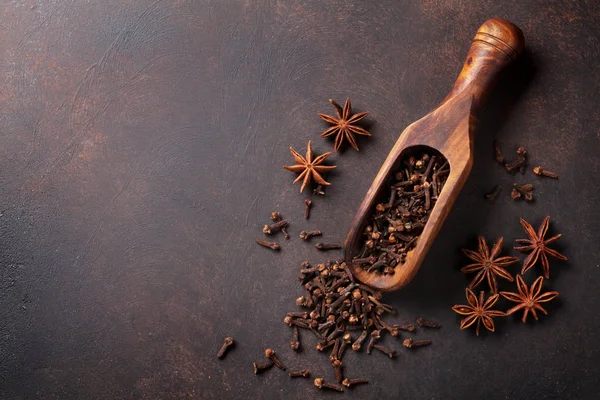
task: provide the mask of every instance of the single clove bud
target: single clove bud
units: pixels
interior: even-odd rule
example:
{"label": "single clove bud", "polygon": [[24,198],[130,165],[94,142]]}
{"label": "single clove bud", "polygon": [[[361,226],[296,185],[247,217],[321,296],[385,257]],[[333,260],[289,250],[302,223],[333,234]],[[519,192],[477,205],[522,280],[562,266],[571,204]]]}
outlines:
{"label": "single clove bud", "polygon": [[502,153],[500,145],[498,141],[496,140],[494,140],[495,159],[499,164],[504,165],[505,159]]}
{"label": "single clove bud", "polygon": [[286,370],[286,368],[277,357],[274,350],[268,348],[268,349],[265,350],[265,356],[270,360],[280,369],[284,371]]}
{"label": "single clove bud", "polygon": [[304,203],[305,203],[305,208],[304,217],[305,219],[309,219],[310,217],[310,211],[312,206],[312,202],[310,199],[306,199]]}
{"label": "single clove bud", "polygon": [[254,373],[257,374],[269,369],[274,365],[274,361],[270,360],[267,362],[262,364],[258,364],[255,362],[253,363]]}
{"label": "single clove bud", "polygon": [[374,346],[376,341],[380,338],[380,332],[379,330],[375,330],[371,332],[371,335],[370,340],[367,347],[367,353],[370,354]]}
{"label": "single clove bud", "polygon": [[324,187],[323,185],[318,185],[313,191],[313,195],[318,195],[323,197],[325,196]]}
{"label": "single clove bud", "polygon": [[223,359],[225,356],[228,350],[234,343],[234,339],[231,337],[226,337],[224,341],[224,343],[220,349],[217,354],[218,359]]}
{"label": "single clove bud", "polygon": [[318,243],[314,246],[319,250],[324,251],[328,250],[341,249],[341,245],[337,244],[327,243],[320,243],[322,242]]}
{"label": "single clove bud", "polygon": [[294,325],[293,328],[293,338],[290,342],[290,346],[292,350],[297,351],[299,350],[300,346],[299,335],[299,331],[298,327]]}
{"label": "single clove bud", "polygon": [[551,171],[545,169],[540,166],[538,166],[532,169],[535,175],[549,177],[554,179],[558,179],[558,175],[555,173]]}
{"label": "single clove bud", "polygon": [[367,378],[359,378],[351,379],[345,378],[341,384],[349,388],[354,385],[359,384],[366,384],[369,382]]}
{"label": "single clove bud", "polygon": [[416,322],[419,327],[436,328],[436,329],[441,327],[442,326],[438,323],[433,321],[422,319],[424,318],[419,317],[416,321]]}
{"label": "single clove bud", "polygon": [[339,349],[337,357],[338,360],[341,360],[346,349],[351,343],[352,341],[352,337],[350,333],[346,333],[342,338],[342,342]]}
{"label": "single clove bud", "polygon": [[310,372],[306,369],[302,370],[293,372],[289,372],[289,374],[288,375],[293,378],[296,377],[301,377],[305,378],[310,376]]}
{"label": "single clove bud", "polygon": [[300,238],[304,240],[307,240],[314,236],[318,236],[322,235],[322,232],[319,230],[314,230],[312,231],[302,231],[299,235]]}
{"label": "single clove bud", "polygon": [[379,344],[374,344],[373,348],[374,348],[387,355],[390,359],[394,357],[396,354],[395,350],[391,349]]}
{"label": "single clove bud", "polygon": [[342,392],[344,391],[343,387],[333,383],[327,382],[322,378],[316,378],[314,381],[314,385],[318,388],[320,389],[325,388]]}
{"label": "single clove bud", "polygon": [[431,344],[431,340],[415,340],[411,338],[408,338],[403,341],[403,346],[409,348],[416,348],[426,346]]}
{"label": "single clove bud", "polygon": [[259,238],[255,238],[256,243],[264,247],[266,247],[276,251],[280,250],[280,246],[279,243],[275,242],[270,242]]}
{"label": "single clove bud", "polygon": [[336,359],[332,362],[333,368],[334,366],[336,380],[338,383],[342,383],[343,379],[343,364],[341,360]]}
{"label": "single clove bud", "polygon": [[363,331],[359,337],[352,345],[352,350],[355,351],[359,351],[362,345],[368,334],[368,332],[367,330],[363,330]]}

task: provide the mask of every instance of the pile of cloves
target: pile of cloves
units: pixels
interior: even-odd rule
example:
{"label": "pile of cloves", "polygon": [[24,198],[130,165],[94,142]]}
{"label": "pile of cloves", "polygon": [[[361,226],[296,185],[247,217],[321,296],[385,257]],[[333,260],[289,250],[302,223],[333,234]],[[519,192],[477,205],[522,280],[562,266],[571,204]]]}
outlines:
{"label": "pile of cloves", "polygon": [[[396,311],[389,305],[382,302],[382,293],[357,282],[351,274],[346,263],[342,261],[334,261],[313,265],[305,260],[301,265],[299,280],[304,289],[305,294],[296,299],[296,305],[305,309],[304,311],[294,311],[286,314],[284,321],[292,330],[291,350],[297,351],[301,349],[299,330],[309,331],[319,339],[315,349],[320,352],[328,352],[337,384],[326,381],[322,378],[315,378],[315,385],[319,388],[343,391],[343,386],[349,387],[356,384],[369,382],[364,378],[349,379],[344,377],[344,368],[343,357],[347,350],[359,351],[364,347],[369,355],[375,350],[391,358],[396,357],[396,350],[385,346],[378,342],[386,331],[394,338],[400,338],[400,331],[415,332],[415,326],[411,324],[389,324],[382,318],[387,314],[395,315]],[[411,338],[402,343],[407,348],[414,348],[430,344],[430,340],[415,340]],[[427,328],[440,328],[439,324],[419,318],[416,325]]]}
{"label": "pile of cloves", "polygon": [[367,271],[386,274],[393,274],[396,267],[403,264],[408,252],[415,247],[419,237],[441,192],[450,170],[448,162],[440,155],[434,155],[424,152],[419,157],[409,156],[402,163],[402,168],[394,174],[394,180],[390,186],[390,194],[384,201],[376,205],[374,213],[364,231],[365,238],[362,249],[352,262]]}

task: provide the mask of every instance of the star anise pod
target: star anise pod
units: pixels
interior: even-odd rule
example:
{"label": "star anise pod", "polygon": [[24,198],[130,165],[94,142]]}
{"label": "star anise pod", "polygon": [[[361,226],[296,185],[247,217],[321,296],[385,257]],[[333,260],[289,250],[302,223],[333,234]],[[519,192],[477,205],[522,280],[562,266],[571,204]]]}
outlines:
{"label": "star anise pod", "polygon": [[525,310],[521,321],[526,322],[529,311],[537,321],[538,319],[536,309],[547,315],[547,311],[539,304],[550,301],[558,296],[559,292],[553,291],[547,292],[540,294],[542,286],[543,277],[541,276],[536,279],[529,289],[520,275],[517,275],[517,286],[519,293],[507,292],[500,292],[501,295],[508,300],[519,304],[507,311],[506,314],[510,315],[521,309]]}
{"label": "star anise pod", "polygon": [[499,239],[490,252],[485,239],[481,236],[478,237],[479,244],[477,252],[466,249],[462,249],[463,253],[476,263],[465,266],[460,270],[464,273],[469,273],[478,272],[469,286],[470,289],[474,289],[486,278],[491,292],[495,294],[498,290],[497,285],[496,275],[511,282],[515,280],[503,267],[507,266],[519,261],[519,258],[507,256],[502,257],[498,257],[503,245],[503,237]]}
{"label": "star anise pod", "polygon": [[524,261],[521,274],[523,274],[535,265],[539,258],[541,258],[544,278],[549,279],[549,266],[548,255],[561,260],[567,260],[567,257],[555,250],[547,247],[547,245],[559,239],[563,235],[559,234],[548,239],[544,239],[548,229],[550,217],[548,215],[544,220],[536,233],[531,224],[520,217],[520,222],[529,239],[518,239],[515,241],[526,245],[513,247],[519,251],[526,252],[531,251]]}
{"label": "star anise pod", "polygon": [[297,183],[301,180],[303,181],[300,192],[304,191],[305,186],[310,182],[312,177],[319,185],[331,185],[330,183],[326,182],[320,174],[336,168],[336,166],[331,166],[321,165],[325,160],[328,157],[332,154],[332,152],[328,152],[313,159],[313,154],[311,145],[311,141],[308,141],[306,157],[303,157],[290,146],[290,151],[296,162],[296,165],[288,166],[284,166],[285,169],[299,174],[299,176],[295,179],[293,183]]}
{"label": "star anise pod", "polygon": [[460,325],[460,330],[465,329],[477,322],[476,329],[476,335],[479,335],[479,328],[482,321],[486,329],[492,332],[495,330],[494,323],[492,318],[507,315],[503,312],[498,310],[492,310],[491,308],[497,301],[499,297],[499,294],[494,294],[484,301],[484,291],[481,291],[478,299],[471,290],[467,288],[466,291],[466,297],[469,305],[455,305],[452,309],[459,314],[467,317],[463,318]]}
{"label": "star anise pod", "polygon": [[338,151],[345,137],[355,150],[359,150],[355,139],[354,134],[369,136],[372,136],[368,131],[354,124],[365,118],[368,114],[368,112],[363,112],[352,115],[350,98],[347,98],[343,110],[334,100],[330,99],[330,103],[335,107],[338,118],[323,114],[317,114],[321,119],[333,125],[322,134],[321,135],[322,138],[336,135],[334,145],[334,151]]}

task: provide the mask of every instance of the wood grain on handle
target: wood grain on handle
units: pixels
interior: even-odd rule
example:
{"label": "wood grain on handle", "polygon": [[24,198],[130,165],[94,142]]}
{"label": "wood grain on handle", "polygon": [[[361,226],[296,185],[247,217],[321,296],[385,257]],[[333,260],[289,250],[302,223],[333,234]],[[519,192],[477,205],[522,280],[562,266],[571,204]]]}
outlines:
{"label": "wood grain on handle", "polygon": [[444,102],[467,89],[473,96],[475,105],[479,106],[493,87],[500,71],[517,58],[524,48],[524,37],[522,31],[514,24],[504,19],[496,18],[485,21],[478,30],[474,38],[464,65],[452,89]]}

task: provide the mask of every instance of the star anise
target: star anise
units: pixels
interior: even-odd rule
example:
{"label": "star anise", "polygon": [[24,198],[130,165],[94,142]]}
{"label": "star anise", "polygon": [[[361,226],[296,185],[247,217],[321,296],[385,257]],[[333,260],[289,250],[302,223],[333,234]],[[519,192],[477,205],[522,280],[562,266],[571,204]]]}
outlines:
{"label": "star anise", "polygon": [[521,274],[523,274],[535,265],[539,258],[541,258],[544,278],[549,279],[549,266],[548,255],[561,260],[567,260],[567,257],[555,250],[547,247],[547,245],[559,239],[563,235],[559,234],[548,239],[544,239],[548,229],[550,217],[548,215],[544,220],[536,233],[531,224],[530,224],[521,217],[520,222],[529,239],[518,239],[515,241],[526,245],[514,247],[515,249],[524,252],[532,251],[524,260]]}
{"label": "star anise", "polygon": [[486,278],[491,292],[495,294],[498,290],[497,285],[496,275],[511,282],[515,280],[503,267],[507,266],[519,261],[518,258],[508,256],[498,257],[503,245],[503,237],[499,239],[490,252],[485,239],[479,235],[478,242],[479,240],[478,252],[473,251],[466,249],[462,249],[463,253],[476,263],[465,266],[460,270],[464,273],[478,272],[469,286],[470,289],[474,289]]}
{"label": "star anise", "polygon": [[331,136],[335,134],[334,151],[338,151],[345,137],[355,150],[359,150],[355,139],[354,134],[369,136],[372,136],[368,131],[354,124],[365,118],[368,114],[368,112],[363,112],[352,115],[350,98],[347,98],[343,110],[334,100],[330,99],[330,103],[335,107],[338,118],[323,114],[317,114],[321,119],[333,125],[321,135],[322,138]]}
{"label": "star anise", "polygon": [[459,314],[467,317],[463,318],[460,325],[460,330],[465,329],[477,322],[476,329],[476,335],[479,335],[479,328],[482,321],[486,329],[492,332],[495,330],[494,323],[492,318],[507,315],[503,312],[498,310],[492,310],[491,308],[497,301],[499,297],[499,294],[494,294],[484,301],[484,291],[480,291],[479,300],[472,291],[467,288],[466,291],[466,297],[469,305],[455,305],[452,309]]}
{"label": "star anise", "polygon": [[529,289],[520,275],[517,275],[517,286],[519,293],[507,292],[500,292],[501,295],[508,300],[519,304],[507,311],[506,314],[510,315],[519,310],[522,309],[524,310],[522,321],[526,322],[529,311],[537,321],[538,318],[536,310],[542,311],[547,316],[547,312],[539,303],[547,302],[557,297],[559,293],[555,291],[546,292],[540,295],[540,293],[542,286],[543,277],[541,276],[536,279]]}
{"label": "star anise", "polygon": [[326,182],[320,174],[336,168],[336,166],[331,166],[321,165],[325,160],[328,157],[332,154],[332,152],[328,152],[313,159],[313,154],[311,145],[311,141],[308,141],[306,157],[303,157],[290,146],[290,151],[296,162],[296,165],[288,166],[284,166],[285,169],[299,174],[299,176],[295,179],[293,183],[297,183],[301,180],[303,181],[300,192],[304,191],[305,186],[310,182],[312,177],[319,185],[331,185],[330,183]]}

